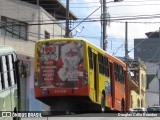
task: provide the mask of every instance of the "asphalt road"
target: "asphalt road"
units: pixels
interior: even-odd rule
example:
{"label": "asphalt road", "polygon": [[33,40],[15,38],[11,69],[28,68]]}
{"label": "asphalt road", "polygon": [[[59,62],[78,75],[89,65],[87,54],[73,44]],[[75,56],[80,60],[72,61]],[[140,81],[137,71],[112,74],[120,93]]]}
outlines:
{"label": "asphalt road", "polygon": [[100,113],[89,113],[85,114],[79,114],[63,115],[57,115],[48,117],[34,118],[23,118],[20,120],[65,120],[63,119],[68,120],[151,120],[149,119],[155,120],[160,119],[160,115],[156,114],[149,114],[149,116],[145,115],[144,116],[141,114],[121,114],[115,113],[117,114]]}

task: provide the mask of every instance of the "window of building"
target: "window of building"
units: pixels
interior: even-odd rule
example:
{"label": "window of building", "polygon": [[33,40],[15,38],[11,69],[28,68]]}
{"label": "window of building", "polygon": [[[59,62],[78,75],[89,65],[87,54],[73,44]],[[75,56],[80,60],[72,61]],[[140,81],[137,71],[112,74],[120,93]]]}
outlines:
{"label": "window of building", "polygon": [[50,37],[50,33],[46,31],[45,32],[45,39],[49,39]]}
{"label": "window of building", "polygon": [[140,107],[140,101],[141,100],[137,99],[137,107]]}
{"label": "window of building", "polygon": [[150,51],[153,51],[153,49],[154,48],[150,47]]}
{"label": "window of building", "polygon": [[146,81],[145,83],[146,79],[146,76],[142,74],[141,77],[141,83],[143,87],[147,86],[145,85]]}
{"label": "window of building", "polygon": [[141,84],[143,87],[144,82],[143,84],[144,78],[143,73],[141,76]]}
{"label": "window of building", "polygon": [[144,53],[146,50],[145,46],[143,49]]}
{"label": "window of building", "polygon": [[141,107],[144,107],[143,100],[142,98],[141,103]]}
{"label": "window of building", "polygon": [[8,36],[14,38],[27,40],[27,25],[28,27],[27,23],[22,22],[17,20],[2,16],[1,17],[1,25],[2,27],[0,28],[2,36],[3,35]]}
{"label": "window of building", "polygon": [[137,47],[137,52],[141,52],[141,48],[139,47]]}

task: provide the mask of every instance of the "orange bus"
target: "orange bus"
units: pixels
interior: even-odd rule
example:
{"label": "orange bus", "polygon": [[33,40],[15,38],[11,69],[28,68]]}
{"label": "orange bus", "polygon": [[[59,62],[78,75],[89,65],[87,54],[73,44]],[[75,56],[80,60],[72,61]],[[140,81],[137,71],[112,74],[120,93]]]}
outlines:
{"label": "orange bus", "polygon": [[35,46],[34,75],[35,73],[34,86],[35,96],[37,99],[50,106],[52,111],[74,111],[99,110],[103,112],[112,110],[115,111],[128,111],[129,107],[128,84],[127,72],[125,63],[89,42],[87,40],[75,38],[57,38],[55,39],[50,39],[40,40],[36,42]]}

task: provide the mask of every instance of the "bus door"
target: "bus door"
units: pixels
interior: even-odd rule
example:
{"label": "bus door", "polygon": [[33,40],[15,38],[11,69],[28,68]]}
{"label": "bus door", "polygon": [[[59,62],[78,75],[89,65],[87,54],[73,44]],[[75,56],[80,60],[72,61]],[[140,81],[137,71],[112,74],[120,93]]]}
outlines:
{"label": "bus door", "polygon": [[110,74],[110,78],[111,82],[109,83],[111,83],[110,88],[111,86],[111,94],[112,104],[112,108],[114,108],[115,98],[115,89],[114,80],[114,76],[113,63],[109,62],[109,66],[110,70],[109,68]]}
{"label": "bus door", "polygon": [[98,78],[98,72],[97,74],[98,70],[97,67],[98,69],[97,64],[97,54],[93,53],[93,63],[94,77],[94,86],[95,92],[96,102],[98,102],[98,98],[99,94],[98,96],[99,87]]}

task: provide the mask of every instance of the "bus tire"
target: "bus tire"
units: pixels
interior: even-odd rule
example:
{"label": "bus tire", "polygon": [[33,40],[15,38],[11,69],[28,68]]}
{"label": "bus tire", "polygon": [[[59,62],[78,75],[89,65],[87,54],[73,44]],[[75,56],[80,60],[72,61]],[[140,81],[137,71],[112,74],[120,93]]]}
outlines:
{"label": "bus tire", "polygon": [[101,98],[101,112],[104,113],[106,109],[105,108],[105,97],[102,93]]}

